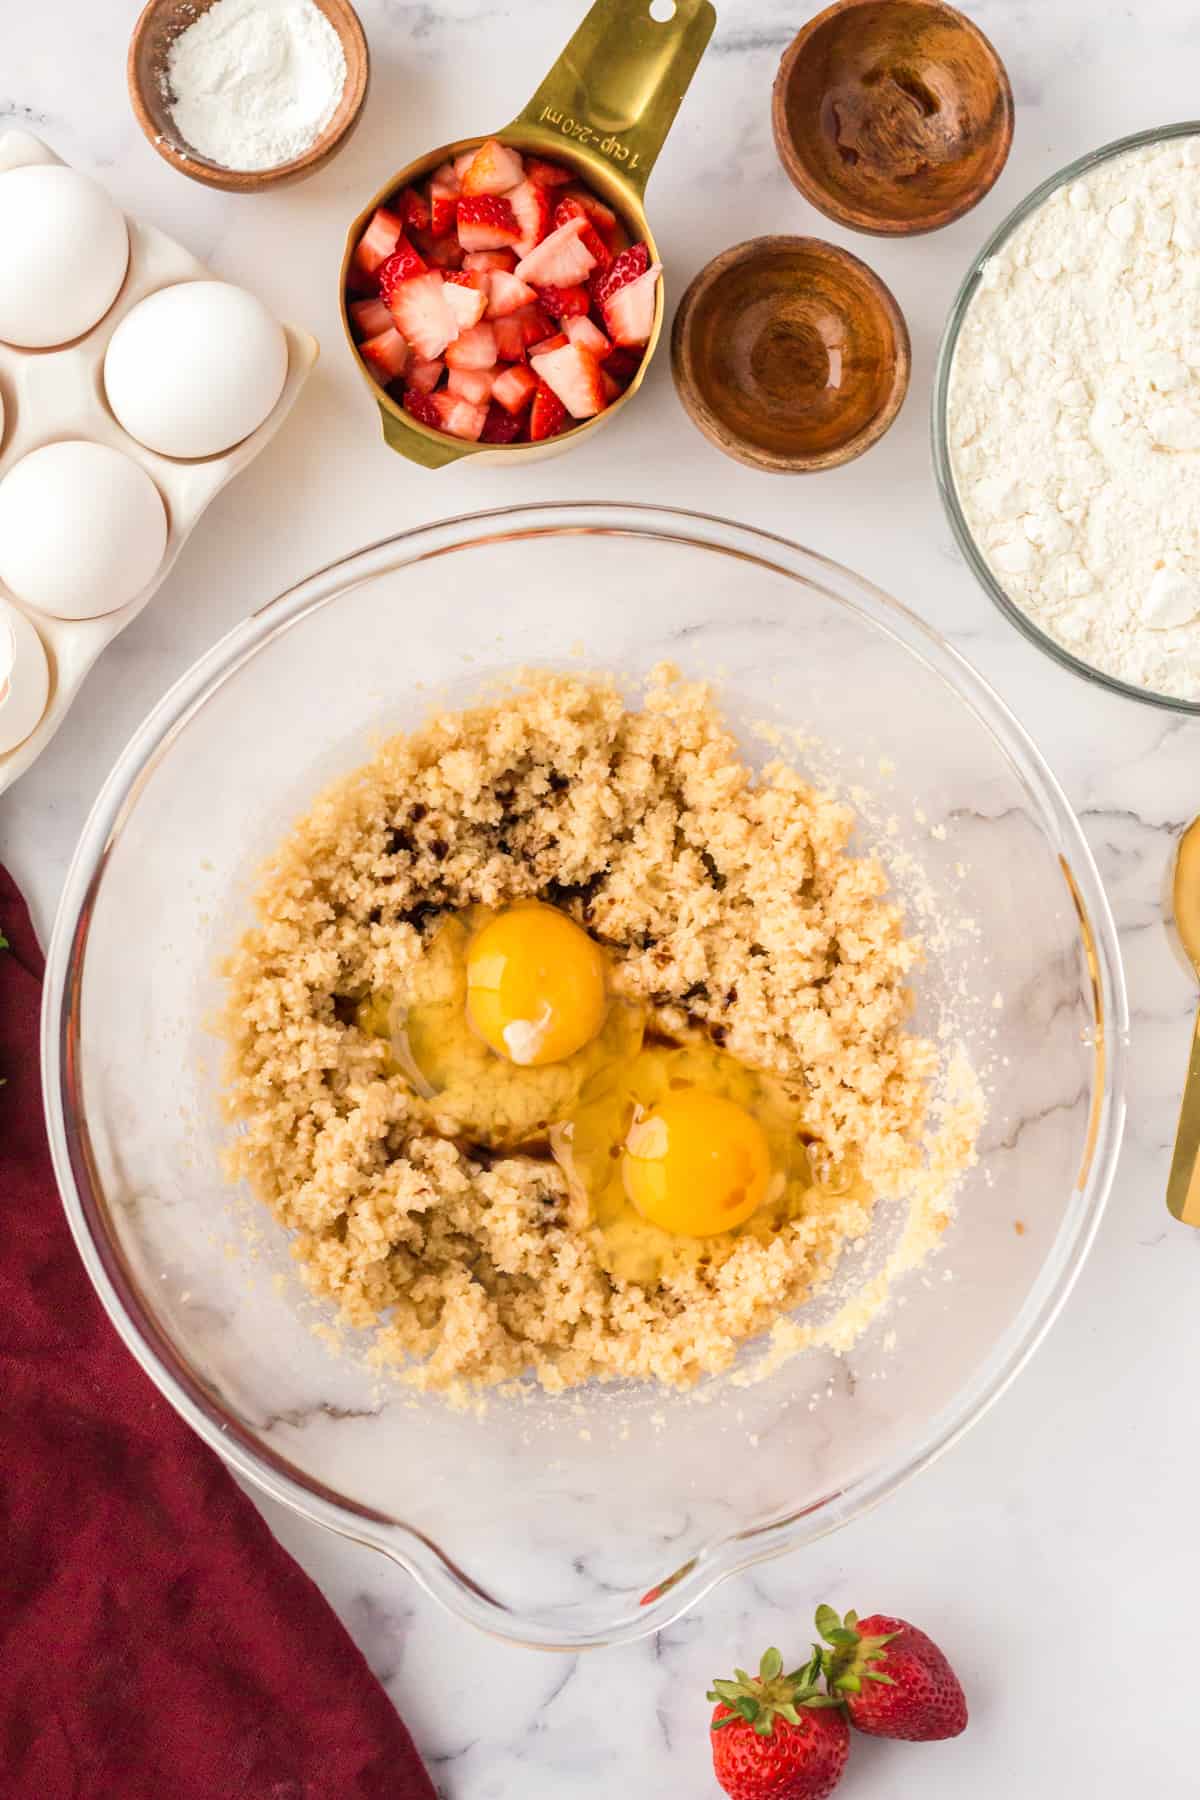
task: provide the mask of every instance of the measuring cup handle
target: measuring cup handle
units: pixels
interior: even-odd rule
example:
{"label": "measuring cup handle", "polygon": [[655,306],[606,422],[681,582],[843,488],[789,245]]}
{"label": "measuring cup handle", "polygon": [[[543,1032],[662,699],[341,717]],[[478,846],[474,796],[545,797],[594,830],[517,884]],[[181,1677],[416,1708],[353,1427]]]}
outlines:
{"label": "measuring cup handle", "polygon": [[1193,1039],[1168,1186],[1168,1207],[1177,1219],[1194,1226],[1200,1226],[1200,1014],[1198,1014]]}
{"label": "measuring cup handle", "polygon": [[641,193],[714,28],[716,16],[711,0],[674,0],[674,14],[661,22],[651,15],[651,0],[597,0],[515,123],[537,134],[550,156],[561,139],[577,142],[609,158],[618,177]]}

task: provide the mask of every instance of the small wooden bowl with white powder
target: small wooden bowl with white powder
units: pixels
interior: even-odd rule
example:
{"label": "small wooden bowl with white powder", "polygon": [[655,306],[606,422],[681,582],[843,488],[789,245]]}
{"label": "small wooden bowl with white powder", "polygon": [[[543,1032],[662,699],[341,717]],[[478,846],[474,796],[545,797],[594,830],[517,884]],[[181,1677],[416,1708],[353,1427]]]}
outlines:
{"label": "small wooden bowl with white powder", "polygon": [[1192,122],[1126,138],[1077,161],[1032,192],[985,245],[964,282],[943,339],[934,398],[935,462],[944,504],[960,547],[981,583],[1009,619],[1043,650],[1069,669],[1122,694],[1184,713],[1200,714],[1200,123]]}
{"label": "small wooden bowl with white powder", "polygon": [[149,0],[135,26],[128,53],[128,85],[135,114],[151,146],[173,167],[205,185],[237,192],[253,192],[303,179],[327,162],[348,139],[361,114],[369,77],[369,54],[361,23],[347,0]]}

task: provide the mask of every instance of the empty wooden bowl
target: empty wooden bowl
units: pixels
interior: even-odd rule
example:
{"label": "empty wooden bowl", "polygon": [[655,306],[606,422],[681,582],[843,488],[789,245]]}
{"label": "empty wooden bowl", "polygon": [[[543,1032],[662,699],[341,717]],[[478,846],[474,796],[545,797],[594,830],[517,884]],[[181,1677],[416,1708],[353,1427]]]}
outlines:
{"label": "empty wooden bowl", "polygon": [[874,235],[909,235],[938,229],[968,212],[993,186],[1009,154],[1013,129],[1013,100],[1006,70],[990,42],[970,20],[939,0],[839,0],[808,23],[784,53],[773,90],[772,116],[776,144],[788,177],[813,205],[839,223]]}
{"label": "empty wooden bowl", "polygon": [[346,79],[336,111],[312,146],[301,156],[268,169],[232,170],[205,158],[181,139],[172,116],[166,70],[171,43],[216,2],[213,0],[148,0],[134,27],[127,59],[127,80],[133,111],[150,145],[171,166],[202,184],[234,192],[255,192],[304,179],[326,163],[346,143],[361,115],[369,80],[369,52],[361,23],[348,0],[313,0],[340,38],[346,65]]}
{"label": "empty wooden bowl", "polygon": [[695,278],[677,309],[672,336],[672,367],[681,400],[696,425],[719,449],[753,468],[803,474],[833,467],[860,456],[885,433],[900,409],[910,377],[910,343],[905,321],[891,292],[857,256],[818,239],[768,235],[731,248],[710,262]]}

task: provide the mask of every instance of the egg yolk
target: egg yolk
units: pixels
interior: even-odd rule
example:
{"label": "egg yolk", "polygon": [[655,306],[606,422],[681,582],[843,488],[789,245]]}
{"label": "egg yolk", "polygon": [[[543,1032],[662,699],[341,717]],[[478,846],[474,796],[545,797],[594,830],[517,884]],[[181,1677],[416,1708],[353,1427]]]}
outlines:
{"label": "egg yolk", "polygon": [[756,1119],[734,1101],[694,1086],[671,1093],[631,1125],[622,1154],[622,1172],[627,1199],[644,1218],[667,1232],[696,1237],[718,1235],[744,1222],[763,1203],[771,1179],[771,1158],[767,1135]]}
{"label": "egg yolk", "polygon": [[606,963],[600,947],[566,914],[537,902],[510,907],[490,922],[470,941],[466,963],[466,1009],[472,1026],[494,1052],[517,1065],[538,1066],[565,1061],[593,1039],[603,1028],[608,1006]]}

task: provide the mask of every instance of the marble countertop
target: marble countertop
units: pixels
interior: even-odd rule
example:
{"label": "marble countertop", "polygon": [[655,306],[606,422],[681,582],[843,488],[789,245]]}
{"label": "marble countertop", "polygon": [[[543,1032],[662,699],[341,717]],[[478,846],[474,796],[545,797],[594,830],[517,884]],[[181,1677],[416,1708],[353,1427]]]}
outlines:
{"label": "marble countertop", "polygon": [[[628,418],[522,481],[496,469],[420,472],[388,453],[339,334],[333,278],[345,223],[387,171],[423,147],[512,116],[583,12],[582,0],[359,0],[374,59],[366,118],[345,153],[309,183],[268,196],[220,195],[179,178],[152,154],[128,109],[123,60],[137,0],[44,0],[35,8],[6,6],[0,26],[0,122],[32,129],[136,211],[321,338],[326,354],[281,436],[211,507],[157,599],[105,655],[42,760],[0,800],[0,849],[46,933],[74,841],[106,771],[147,709],[202,650],[250,609],[320,564],[408,524],[521,499],[647,499],[717,512],[792,536],[878,580],[945,632],[997,687],[1036,739],[1080,814],[1121,929],[1134,1018],[1130,1121],[1121,1167],[1097,1245],[1064,1314],[1029,1370],[961,1445],[881,1509],[813,1548],[735,1577],[661,1636],[624,1650],[568,1659],[496,1646],[442,1612],[391,1565],[269,1505],[270,1523],[336,1606],[406,1718],[443,1794],[457,1800],[552,1800],[709,1793],[703,1693],[710,1677],[778,1638],[803,1643],[815,1602],[901,1612],[924,1624],[952,1650],[972,1699],[972,1728],[951,1746],[889,1748],[862,1742],[843,1790],[849,1800],[919,1791],[928,1800],[1182,1792],[1195,1711],[1189,1600],[1200,1582],[1200,1549],[1184,1525],[1200,1478],[1200,1442],[1185,1380],[1200,1338],[1191,1280],[1200,1280],[1200,1238],[1169,1220],[1162,1197],[1195,997],[1161,929],[1159,901],[1174,834],[1200,806],[1200,725],[1095,691],[1045,660],[994,612],[957,555],[935,493],[927,444],[929,390],[940,324],[976,246],[1029,188],[1067,160],[1120,134],[1194,115],[1200,15],[1181,0],[1154,0],[1140,9],[1086,0],[977,0],[967,8],[1007,59],[1018,105],[1014,152],[997,188],[971,216],[933,237],[895,244],[857,238],[823,221],[785,181],[771,143],[768,96],[778,56],[808,10],[777,0],[723,0],[716,34],[649,189],[673,295],[721,247],[765,231],[812,232],[849,245],[884,275],[906,311],[913,338],[913,386],[897,426],[862,462],[809,481],[770,477],[725,461],[685,420],[662,353]],[[1153,1678],[1128,1672],[1143,1648],[1153,1656]]]}

